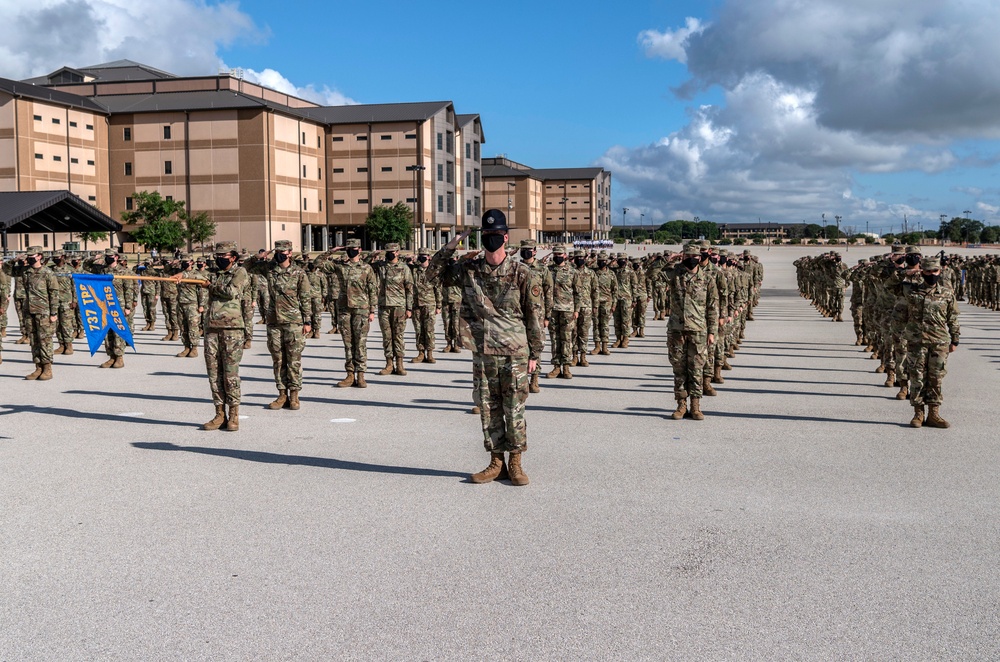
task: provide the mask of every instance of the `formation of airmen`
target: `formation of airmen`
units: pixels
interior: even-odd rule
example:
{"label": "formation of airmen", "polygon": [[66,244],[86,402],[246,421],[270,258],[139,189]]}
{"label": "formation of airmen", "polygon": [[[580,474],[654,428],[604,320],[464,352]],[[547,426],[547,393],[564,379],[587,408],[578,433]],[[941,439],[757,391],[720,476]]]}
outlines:
{"label": "formation of airmen", "polygon": [[916,428],[923,427],[947,428],[950,424],[939,415],[943,399],[942,382],[946,372],[947,355],[958,347],[960,335],[957,304],[964,282],[961,260],[942,254],[923,256],[921,247],[893,244],[890,253],[860,260],[851,269],[842,264],[842,257],[834,251],[794,261],[799,291],[820,313],[836,322],[841,321],[845,289],[851,285],[850,309],[853,319],[857,346],[863,346],[879,364],[874,372],[886,375],[884,387],[897,388],[896,399],[909,401],[915,412],[909,424]]}

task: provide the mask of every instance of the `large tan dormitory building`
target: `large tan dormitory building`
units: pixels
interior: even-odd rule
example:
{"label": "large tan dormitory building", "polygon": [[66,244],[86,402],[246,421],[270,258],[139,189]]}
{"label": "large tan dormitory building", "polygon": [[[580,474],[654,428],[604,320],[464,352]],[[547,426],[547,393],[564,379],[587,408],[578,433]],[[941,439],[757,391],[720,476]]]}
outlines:
{"label": "large tan dormitory building", "polygon": [[[479,114],[457,115],[450,101],[325,107],[226,75],[182,78],[128,60],[78,69],[63,68],[47,76],[22,82],[0,79],[0,191],[71,190],[116,219],[132,207],[134,192],[148,190],[185,202],[191,212],[206,212],[218,224],[217,239],[233,239],[246,247],[263,247],[278,239],[291,239],[297,249],[320,250],[342,242],[347,234],[364,237],[363,223],[373,206],[403,203],[415,210],[414,245],[439,246],[465,225],[477,225],[482,209],[480,156],[485,138]],[[15,251],[35,242],[59,247],[69,236],[10,236],[8,246]]]}
{"label": "large tan dormitory building", "polygon": [[507,209],[512,240],[531,239],[545,243],[565,241],[608,239],[611,231],[611,173],[600,167],[544,169],[535,169],[503,157],[483,159],[484,196],[487,207]]}

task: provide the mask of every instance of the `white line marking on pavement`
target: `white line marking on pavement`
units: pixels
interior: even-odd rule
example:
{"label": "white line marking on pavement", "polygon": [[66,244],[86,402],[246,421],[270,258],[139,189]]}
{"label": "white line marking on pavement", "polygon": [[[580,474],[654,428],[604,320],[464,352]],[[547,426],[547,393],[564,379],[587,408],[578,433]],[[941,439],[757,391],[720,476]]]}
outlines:
{"label": "white line marking on pavement", "polygon": [[333,423],[351,423],[356,422],[356,419],[346,418],[340,418],[336,419],[331,419],[330,422]]}

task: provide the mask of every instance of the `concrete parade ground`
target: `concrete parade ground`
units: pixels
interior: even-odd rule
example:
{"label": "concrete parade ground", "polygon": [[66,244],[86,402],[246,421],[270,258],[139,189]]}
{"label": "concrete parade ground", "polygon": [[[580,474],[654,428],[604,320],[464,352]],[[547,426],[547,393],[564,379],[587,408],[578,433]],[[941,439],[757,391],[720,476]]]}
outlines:
{"label": "concrete parade ground", "polygon": [[[675,421],[664,324],[649,319],[645,337],[573,371],[574,380],[542,379],[542,392],[528,399],[527,487],[466,482],[489,461],[471,405],[471,354],[437,354],[437,364],[407,365],[408,377],[376,375],[383,363],[377,322],[369,336],[368,389],[332,387],[344,375],[343,344],[324,315],[323,338],[307,343],[301,411],[267,411],[275,391],[262,325],[242,362],[243,416],[239,433],[200,431],[213,412],[203,358],[174,358],[181,344],[160,342],[165,328],[137,333],[137,353],[128,352],[124,370],[101,370],[80,340],[72,357],[56,356],[51,382],[24,382],[32,367],[28,345],[20,345],[12,309],[0,373],[0,660],[775,660],[994,660],[1000,658],[1000,421],[997,417],[1000,313],[961,304],[962,345],[949,358],[942,412],[952,429],[908,428],[913,408],[895,397],[855,339],[850,321],[830,323],[796,293],[793,260],[824,248],[753,247],[766,267],[760,306],[717,397],[703,399],[706,421]],[[886,249],[850,248],[845,264]]]}

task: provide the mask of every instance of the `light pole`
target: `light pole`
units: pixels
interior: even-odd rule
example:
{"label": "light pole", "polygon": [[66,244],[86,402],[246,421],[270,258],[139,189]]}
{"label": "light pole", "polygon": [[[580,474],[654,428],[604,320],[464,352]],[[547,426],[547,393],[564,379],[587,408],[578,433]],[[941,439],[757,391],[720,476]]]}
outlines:
{"label": "light pole", "polygon": [[965,246],[968,247],[969,239],[969,230],[971,222],[971,210],[965,210],[963,211],[965,223]]}
{"label": "light pole", "polygon": [[[697,226],[700,222],[700,217],[698,216],[693,216],[693,221],[696,227],[695,228],[695,232],[697,232]],[[682,233],[682,241],[683,239],[683,231]],[[691,238],[695,238],[694,236]]]}
{"label": "light pole", "polygon": [[644,213],[640,213],[640,233],[644,233]]}
{"label": "light pole", "polygon": [[508,221],[509,225],[512,225],[514,203],[513,201],[513,197],[516,190],[516,182],[507,182],[508,192]]}
{"label": "light pole", "polygon": [[624,234],[624,230],[627,226],[627,212],[630,210],[626,207],[624,207],[623,210],[623,232]]}
{"label": "light pole", "polygon": [[945,244],[945,237],[942,229],[946,221],[947,215],[945,214],[940,214],[939,217],[940,221],[939,232],[939,239],[943,247]]}
{"label": "light pole", "polygon": [[[837,234],[836,239],[839,246],[841,236],[840,231],[840,227],[842,216],[838,215],[835,215],[835,219],[837,227]],[[849,250],[849,244],[848,247],[846,250]]]}
{"label": "light pole", "polygon": [[567,203],[569,198],[565,196],[561,199],[564,207],[564,215],[563,217],[564,223],[563,240],[564,244],[568,242],[568,222]]}
{"label": "light pole", "polygon": [[[413,172],[414,182],[414,197],[413,208],[414,216],[418,215],[418,207],[421,197],[418,192],[418,184],[417,179],[419,173],[425,170],[425,166],[418,164],[406,166],[405,170]],[[421,232],[420,240],[417,247],[423,247],[426,240],[426,234],[425,221],[421,212],[419,217]]]}

